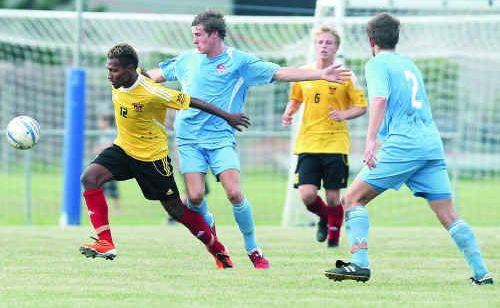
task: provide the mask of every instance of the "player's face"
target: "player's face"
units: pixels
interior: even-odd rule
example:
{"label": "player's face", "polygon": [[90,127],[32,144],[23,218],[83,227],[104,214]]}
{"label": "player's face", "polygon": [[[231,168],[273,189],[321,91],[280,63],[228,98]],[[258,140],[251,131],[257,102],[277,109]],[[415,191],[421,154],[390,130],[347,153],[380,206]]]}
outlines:
{"label": "player's face", "polygon": [[335,54],[338,50],[339,46],[334,35],[330,33],[321,33],[316,36],[315,45],[316,55],[317,59],[327,60],[332,59]]}
{"label": "player's face", "polygon": [[216,31],[209,35],[204,29],[202,25],[197,25],[192,27],[193,44],[194,44],[199,52],[204,54],[208,54],[214,49],[219,38]]}
{"label": "player's face", "polygon": [[107,63],[108,75],[108,79],[111,83],[114,88],[118,88],[129,85],[132,76],[130,67],[125,68],[121,66],[117,58],[108,58]]}

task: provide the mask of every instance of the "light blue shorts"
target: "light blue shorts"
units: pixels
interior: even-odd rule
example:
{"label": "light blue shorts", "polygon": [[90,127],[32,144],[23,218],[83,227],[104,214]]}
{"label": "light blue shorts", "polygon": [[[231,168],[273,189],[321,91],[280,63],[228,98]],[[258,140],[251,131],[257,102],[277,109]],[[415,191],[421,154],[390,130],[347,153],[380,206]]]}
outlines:
{"label": "light blue shorts", "polygon": [[391,188],[397,190],[405,183],[415,196],[424,198],[430,201],[451,199],[451,187],[448,175],[446,163],[444,159],[438,159],[436,160],[420,160],[400,162],[378,162],[375,168],[371,170],[365,166],[358,175],[358,178],[369,184],[380,193]]}
{"label": "light blue shorts", "polygon": [[240,164],[235,145],[213,149],[207,148],[202,145],[196,144],[186,144],[184,145],[178,146],[179,161],[181,174],[192,173],[196,172],[199,173],[207,173],[209,166],[212,173],[217,177],[222,172],[231,169],[235,169],[240,171]]}

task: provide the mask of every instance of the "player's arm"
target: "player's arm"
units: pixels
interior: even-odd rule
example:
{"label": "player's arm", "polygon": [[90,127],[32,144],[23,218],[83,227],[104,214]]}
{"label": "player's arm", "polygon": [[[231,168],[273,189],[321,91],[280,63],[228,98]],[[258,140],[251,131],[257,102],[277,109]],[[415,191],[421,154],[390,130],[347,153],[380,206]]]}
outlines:
{"label": "player's arm", "polygon": [[366,144],[364,156],[364,161],[370,169],[376,166],[375,154],[376,156],[376,141],[378,132],[382,123],[384,119],[385,114],[387,105],[387,99],[384,97],[375,97],[371,99],[370,104],[369,121],[366,140]]}
{"label": "player's arm", "polygon": [[297,101],[298,100],[291,99],[288,103],[284,112],[282,116],[282,126],[284,127],[288,126],[292,124],[294,114],[297,112],[300,107],[301,102]]}
{"label": "player's arm", "polygon": [[342,68],[340,64],[332,64],[324,69],[318,70],[313,70],[300,68],[290,67],[281,67],[274,73],[273,79],[276,80],[288,82],[293,81],[297,81],[318,80],[323,79],[328,81],[333,82],[344,84],[346,80],[350,79],[351,74],[350,70],[346,68]]}
{"label": "player's arm", "polygon": [[238,130],[238,131],[242,131],[241,125],[247,129],[250,125],[249,118],[243,113],[229,113],[211,104],[205,102],[197,98],[191,97],[190,107],[198,109],[217,116],[227,121],[229,125]]}
{"label": "player's arm", "polygon": [[330,118],[335,121],[341,121],[350,120],[358,117],[365,114],[367,109],[366,107],[354,106],[350,106],[352,107],[346,110],[340,110],[332,109],[329,113]]}

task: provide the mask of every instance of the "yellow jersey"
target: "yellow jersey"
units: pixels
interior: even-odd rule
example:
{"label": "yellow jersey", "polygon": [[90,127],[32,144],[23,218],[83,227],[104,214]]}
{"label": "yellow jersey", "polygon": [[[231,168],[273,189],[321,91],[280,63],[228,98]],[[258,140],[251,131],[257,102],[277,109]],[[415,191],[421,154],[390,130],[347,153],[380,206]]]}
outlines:
{"label": "yellow jersey", "polygon": [[[353,74],[351,78],[344,85],[323,80],[297,82],[293,83],[289,99],[294,100],[300,103],[304,103],[304,111],[300,130],[298,134],[294,149],[294,154],[309,153],[330,153],[349,154],[350,148],[350,140],[348,127],[346,121],[337,122],[333,120],[329,117],[329,113],[332,109],[341,110],[345,110],[349,109],[353,106],[366,107],[367,103],[364,93]],[[307,68],[312,69],[309,65]]]}
{"label": "yellow jersey", "polygon": [[117,130],[117,137],[113,143],[119,146],[130,156],[141,161],[155,161],[168,156],[167,135],[165,128],[165,121],[167,108],[179,110],[188,108],[190,103],[190,96],[175,90],[169,89],[162,85],[155,82],[144,76],[139,74],[137,81],[130,88],[124,88],[112,89],[112,99],[114,107]]}

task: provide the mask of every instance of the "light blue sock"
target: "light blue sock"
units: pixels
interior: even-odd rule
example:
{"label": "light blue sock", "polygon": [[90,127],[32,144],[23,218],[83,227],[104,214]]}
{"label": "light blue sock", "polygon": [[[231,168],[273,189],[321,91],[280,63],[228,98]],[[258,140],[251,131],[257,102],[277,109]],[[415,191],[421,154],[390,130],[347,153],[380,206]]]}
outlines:
{"label": "light blue sock", "polygon": [[350,210],[346,211],[346,233],[351,247],[352,257],[351,262],[361,267],[369,267],[368,253],[367,246],[369,226],[369,220],[368,216],[367,211],[364,206],[360,205],[351,208]]}
{"label": "light blue sock", "polygon": [[254,223],[251,209],[251,205],[245,197],[242,202],[238,204],[233,204],[233,213],[234,217],[243,236],[246,251],[249,252],[254,249],[258,247],[255,237],[254,228]]}
{"label": "light blue sock", "polygon": [[468,264],[472,270],[475,279],[480,279],[484,277],[484,275],[488,273],[488,271],[483,261],[482,255],[476,239],[472,230],[464,221],[460,219],[456,219],[447,229],[451,236],[455,242],[458,248],[463,254]]}
{"label": "light blue sock", "polygon": [[204,198],[200,205],[192,205],[188,197],[187,199],[187,204],[188,208],[195,212],[199,213],[203,218],[209,227],[212,227],[214,223],[214,219],[213,214],[208,211],[206,200]]}

